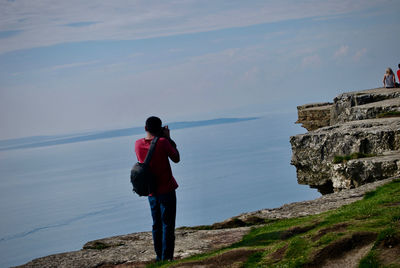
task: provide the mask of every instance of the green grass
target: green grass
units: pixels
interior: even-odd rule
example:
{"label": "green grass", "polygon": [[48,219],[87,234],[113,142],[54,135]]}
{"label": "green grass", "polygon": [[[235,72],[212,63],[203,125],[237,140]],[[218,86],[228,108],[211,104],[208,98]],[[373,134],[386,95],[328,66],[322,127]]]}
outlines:
{"label": "green grass", "polygon": [[368,154],[357,152],[356,152],[349,155],[339,156],[334,156],[333,163],[336,164],[341,163],[354,159],[364,158],[369,157],[373,157],[377,155],[375,154]]}
{"label": "green grass", "polygon": [[[327,249],[356,234],[367,233],[377,238],[371,242],[374,246],[367,255],[360,262],[359,267],[384,267],[380,262],[380,255],[385,249],[400,245],[400,180],[396,180],[369,193],[361,200],[334,210],[317,215],[290,219],[277,220],[260,227],[254,228],[239,242],[220,250],[205,254],[193,256],[189,258],[168,263],[159,263],[150,265],[147,267],[169,267],[179,263],[184,263],[190,261],[201,261],[235,249],[258,249],[256,253],[251,254],[247,261],[243,262],[242,267],[302,267],[320,262],[315,256]],[[395,263],[387,267],[400,267],[400,263]],[[275,254],[280,250],[280,254]]]}
{"label": "green grass", "polygon": [[220,223],[215,223],[211,225],[206,225],[194,226],[190,227],[184,226],[177,228],[180,230],[215,230],[229,228],[245,227],[248,226],[261,225],[271,223],[275,221],[275,220],[268,219],[264,219],[257,217],[252,216],[246,219],[247,220],[242,220],[236,217],[235,217],[228,221]]}
{"label": "green grass", "polygon": [[261,252],[257,252],[253,254],[252,254],[244,264],[243,263],[243,268],[261,267],[263,267],[259,264],[262,262],[263,254],[265,253]]}
{"label": "green grass", "polygon": [[399,117],[400,115],[400,111],[389,111],[387,112],[381,113],[377,115],[377,118],[395,117]]}
{"label": "green grass", "polygon": [[361,260],[359,264],[359,268],[377,268],[381,266],[379,263],[379,261],[376,256],[376,253],[372,251],[365,257]]}
{"label": "green grass", "polygon": [[325,235],[320,238],[318,243],[314,244],[317,246],[322,246],[327,245],[336,240],[340,237],[343,236],[343,233],[336,233],[332,232]]}
{"label": "green grass", "polygon": [[305,258],[307,252],[309,251],[310,245],[306,239],[301,237],[296,237],[291,240],[288,248],[286,252],[286,258],[292,259],[296,259],[300,257],[303,258]]}

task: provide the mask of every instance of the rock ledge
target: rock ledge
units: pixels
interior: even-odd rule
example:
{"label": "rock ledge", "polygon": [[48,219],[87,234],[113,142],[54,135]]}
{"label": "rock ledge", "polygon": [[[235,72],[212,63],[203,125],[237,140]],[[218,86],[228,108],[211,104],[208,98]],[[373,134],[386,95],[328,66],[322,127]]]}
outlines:
{"label": "rock ledge", "polygon": [[[400,171],[400,88],[388,89],[379,88],[370,90],[346,93],[342,94],[335,98],[333,104],[319,104],[298,106],[299,121],[309,131],[304,134],[294,136],[290,139],[293,154],[291,164],[296,167],[298,182],[316,188],[323,194],[331,193],[339,190],[352,188],[373,181],[399,175]],[[334,157],[345,157],[353,154],[375,157],[371,158],[363,158],[347,161],[340,164],[335,164]]]}

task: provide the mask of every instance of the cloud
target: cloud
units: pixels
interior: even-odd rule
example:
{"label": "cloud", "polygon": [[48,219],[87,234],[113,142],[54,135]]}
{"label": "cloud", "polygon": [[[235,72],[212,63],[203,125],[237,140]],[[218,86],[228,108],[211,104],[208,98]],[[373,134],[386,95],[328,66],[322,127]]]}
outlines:
{"label": "cloud", "polygon": [[[272,99],[278,95],[289,94],[274,90],[277,83],[276,75],[285,75],[281,66],[274,65],[267,68],[263,64],[276,56],[264,47],[248,47],[237,49],[228,48],[217,52],[194,56],[181,61],[138,72],[132,71],[133,61],[122,61],[105,66],[103,61],[83,74],[84,79],[79,77],[80,70],[67,69],[72,73],[70,77],[58,76],[49,76],[43,86],[30,83],[14,85],[8,90],[4,90],[0,99],[0,122],[4,130],[0,136],[19,136],[58,132],[65,133],[77,130],[110,128],[126,126],[132,124],[138,119],[140,124],[149,114],[158,114],[164,118],[181,118],[224,110]],[[52,66],[53,70],[88,64],[92,62],[76,62],[68,64]]]}
{"label": "cloud", "polygon": [[65,26],[72,27],[83,27],[98,23],[98,22],[87,21],[85,22],[77,22],[66,24],[65,25]]}
{"label": "cloud", "polygon": [[130,55],[129,53],[128,58],[134,58],[139,57],[144,55],[145,54],[140,52],[136,52],[131,54]]}
{"label": "cloud", "polygon": [[337,58],[342,57],[347,55],[349,48],[349,46],[345,45],[343,45],[335,52],[334,57],[335,58]]}
{"label": "cloud", "polygon": [[16,35],[22,32],[21,30],[11,30],[7,31],[0,31],[0,39],[3,39],[11,37]]}
{"label": "cloud", "polygon": [[353,57],[354,62],[355,61],[358,61],[366,54],[367,50],[366,48],[361,48],[363,49],[358,50]]}
{"label": "cloud", "polygon": [[319,55],[315,54],[313,55],[307,56],[302,59],[302,67],[315,67],[320,65],[321,63],[321,59]]}
{"label": "cloud", "polygon": [[68,68],[72,68],[84,66],[95,64],[99,62],[100,61],[89,61],[87,62],[79,62],[67,64],[60,65],[56,65],[49,68],[48,69],[52,70],[56,70]]}
{"label": "cloud", "polygon": [[253,81],[258,74],[259,76],[260,70],[261,69],[257,66],[255,66],[251,68],[244,73],[244,79],[251,81]]}
{"label": "cloud", "polygon": [[[19,31],[19,33],[2,39],[0,46],[0,53],[21,49],[46,46],[68,42],[78,42],[94,40],[131,40],[155,37],[207,31],[288,20],[297,19],[335,16],[373,8],[380,5],[376,0],[359,0],[349,1],[345,0],[329,1],[310,0],[301,2],[294,0],[270,1],[241,1],[233,3],[229,0],[214,1],[210,0],[197,1],[193,0],[184,1],[140,0],[87,1],[73,0],[66,1],[54,0],[21,0],[17,1],[0,1],[0,31],[5,32]],[[382,0],[383,2],[391,3],[391,0]]]}
{"label": "cloud", "polygon": [[183,49],[179,48],[171,48],[173,49],[169,49],[168,52],[171,53],[178,53],[183,51]]}

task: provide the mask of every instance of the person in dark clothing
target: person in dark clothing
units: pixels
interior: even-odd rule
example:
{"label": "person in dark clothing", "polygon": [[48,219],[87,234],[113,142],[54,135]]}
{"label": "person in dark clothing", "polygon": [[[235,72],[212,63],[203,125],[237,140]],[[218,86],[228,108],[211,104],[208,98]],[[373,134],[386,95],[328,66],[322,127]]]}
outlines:
{"label": "person in dark clothing", "polygon": [[180,162],[180,155],[175,143],[170,137],[170,131],[167,126],[162,127],[162,123],[160,118],[152,116],[147,119],[145,129],[147,136],[144,138],[138,139],[135,143],[135,150],[138,161],[143,163],[149,149],[151,142],[155,136],[159,137],[149,165],[150,169],[156,177],[156,190],[148,196],[153,222],[152,231],[154,248],[156,253],[156,261],[167,260],[172,260],[174,252],[175,236],[176,204],[176,195],[175,191],[178,185],[174,177],[173,177],[169,159],[176,163]]}

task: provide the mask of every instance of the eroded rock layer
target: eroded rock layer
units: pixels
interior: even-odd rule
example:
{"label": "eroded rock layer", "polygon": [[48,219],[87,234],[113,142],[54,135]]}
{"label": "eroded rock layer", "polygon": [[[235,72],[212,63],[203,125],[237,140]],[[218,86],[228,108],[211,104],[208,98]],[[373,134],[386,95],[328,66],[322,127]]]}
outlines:
{"label": "eroded rock layer", "polygon": [[301,123],[303,127],[310,131],[326,126],[330,126],[330,123],[332,103],[314,103],[312,104],[308,104],[297,107],[298,111],[298,119],[296,123]]}
{"label": "eroded rock layer", "polygon": [[[330,122],[327,126],[318,128],[303,134],[294,136],[290,139],[293,154],[291,163],[296,167],[298,182],[318,189],[323,194],[342,189],[356,187],[365,183],[394,176],[400,174],[400,89],[375,89],[365,91],[342,94],[334,99],[334,103],[330,107]],[[308,109],[315,109],[319,107],[300,106],[299,115]],[[326,122],[326,113],[320,118]],[[311,124],[319,119],[312,118]],[[306,126],[310,125],[306,122],[302,122]],[[298,119],[304,120],[304,117]]]}
{"label": "eroded rock layer", "polygon": [[331,116],[330,125],[351,121],[358,120],[377,118],[385,112],[396,111],[400,111],[400,92],[399,88],[377,88],[379,89],[374,89],[356,92],[344,93],[338,96],[334,99],[334,103],[331,109]]}

